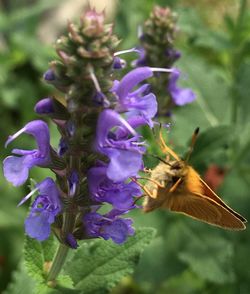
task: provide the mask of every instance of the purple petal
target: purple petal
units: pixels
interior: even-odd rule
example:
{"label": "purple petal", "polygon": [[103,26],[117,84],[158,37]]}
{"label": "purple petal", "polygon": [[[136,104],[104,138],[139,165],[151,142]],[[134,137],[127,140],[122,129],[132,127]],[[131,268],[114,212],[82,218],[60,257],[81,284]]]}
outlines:
{"label": "purple petal", "polygon": [[141,68],[137,68],[131,71],[123,77],[118,86],[116,90],[116,93],[121,100],[127,97],[130,91],[131,92],[134,87],[144,80],[148,78],[153,76],[153,73],[150,67],[139,67]]}
{"label": "purple petal", "polygon": [[130,219],[123,219],[119,218],[109,218],[108,214],[101,216],[100,214],[96,213],[89,213],[84,216],[84,217],[83,221],[88,235],[94,237],[101,237],[107,240],[111,238],[115,243],[120,244],[124,243],[129,235],[133,235],[134,234],[134,230],[132,226],[132,220]]}
{"label": "purple petal", "polygon": [[13,149],[12,152],[13,154],[20,155],[29,155],[33,154],[37,152],[37,149],[29,150],[17,149]]}
{"label": "purple petal", "polygon": [[47,214],[44,213],[39,215],[33,214],[31,214],[26,218],[25,223],[25,230],[28,236],[29,236],[38,240],[39,241],[43,241],[47,239],[49,237],[50,233],[50,223],[48,222],[48,218]]}
{"label": "purple petal", "polygon": [[99,116],[97,127],[97,138],[98,144],[101,148],[107,144],[107,140],[109,132],[113,127],[116,127],[121,126],[127,129],[131,134],[136,135],[135,131],[119,114],[114,111],[110,110],[104,110]]}
{"label": "purple petal", "polygon": [[115,182],[123,181],[132,176],[136,176],[138,172],[142,167],[142,154],[139,153],[134,151],[122,150],[112,150],[112,153],[110,153],[110,163],[107,169],[107,174],[108,178],[109,178]]}
{"label": "purple petal", "polygon": [[9,137],[5,144],[5,148],[11,142],[24,132],[33,136],[36,140],[41,156],[47,157],[49,153],[50,147],[50,139],[49,130],[47,125],[44,121],[40,120],[34,120],[25,125],[23,128],[13,135]]}
{"label": "purple petal", "polygon": [[15,186],[18,186],[22,184],[27,180],[29,173],[29,168],[30,170],[33,166],[38,165],[42,166],[48,163],[48,159],[46,158],[40,157],[40,154],[38,150],[34,151],[30,154],[24,155],[20,157],[14,156],[9,156],[4,160],[3,165],[3,169],[5,178]]}
{"label": "purple petal", "polygon": [[52,178],[48,177],[41,182],[36,185],[37,189],[38,188],[41,195],[45,195],[48,196],[52,204],[56,207],[61,208],[60,195],[57,187],[55,183]]}
{"label": "purple petal", "polygon": [[177,86],[177,82],[180,76],[180,71],[176,69],[171,73],[169,81],[168,89],[175,104],[181,106],[194,101],[196,97],[194,93],[191,89],[187,88],[185,88],[183,89]]}
{"label": "purple petal", "polygon": [[35,161],[32,161],[34,157],[27,155],[26,156],[18,157],[14,156],[10,156],[5,159],[3,163],[3,169],[5,178],[15,186],[17,186],[22,185],[27,179],[29,174],[29,170],[34,164],[35,166]]}
{"label": "purple petal", "polygon": [[117,244],[121,244],[125,242],[128,236],[129,235],[133,235],[134,233],[134,231],[132,227],[131,228],[132,222],[132,220],[128,219],[118,219],[109,224],[103,226],[102,231],[102,236],[104,239],[108,239],[110,238]]}
{"label": "purple petal", "polygon": [[91,198],[96,201],[102,202],[106,202],[112,204],[116,209],[126,211],[134,208],[134,201],[133,196],[141,196],[141,190],[138,185],[133,182],[128,183],[120,182],[116,183],[107,178],[106,171],[107,173],[107,166],[103,167],[95,167],[91,168],[88,172],[88,185],[90,193]]}
{"label": "purple petal", "polygon": [[43,121],[41,120],[35,120],[33,121],[32,121],[25,126],[25,132],[28,134],[32,135],[36,140],[38,147],[39,150],[43,156],[44,156],[48,155],[50,148],[50,137],[48,125]]}

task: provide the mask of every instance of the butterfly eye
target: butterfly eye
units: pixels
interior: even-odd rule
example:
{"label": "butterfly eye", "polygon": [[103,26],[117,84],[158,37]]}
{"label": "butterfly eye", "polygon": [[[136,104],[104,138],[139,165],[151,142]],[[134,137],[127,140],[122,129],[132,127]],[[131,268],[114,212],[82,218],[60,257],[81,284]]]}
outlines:
{"label": "butterfly eye", "polygon": [[171,169],[174,170],[178,170],[182,169],[182,167],[179,161],[176,161],[173,165],[172,163]]}

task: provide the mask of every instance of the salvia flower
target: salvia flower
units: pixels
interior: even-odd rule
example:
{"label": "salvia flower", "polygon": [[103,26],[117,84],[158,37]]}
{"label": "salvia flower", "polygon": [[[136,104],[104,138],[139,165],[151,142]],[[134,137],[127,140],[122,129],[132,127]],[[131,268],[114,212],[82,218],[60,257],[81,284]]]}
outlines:
{"label": "salvia flower", "polygon": [[176,69],[174,69],[174,70],[170,75],[170,77],[168,85],[168,90],[174,103],[177,105],[181,106],[192,102],[195,100],[195,95],[193,91],[191,89],[187,88],[182,88],[177,85],[177,83],[180,77],[180,71]]}
{"label": "salvia flower", "polygon": [[[39,195],[35,199],[31,207],[29,215],[25,221],[25,230],[27,235],[40,241],[46,240],[49,237],[51,229],[50,227],[52,223],[54,223],[56,215],[61,211],[61,205],[59,192],[55,183],[51,178],[47,178],[43,180],[43,181],[36,185],[36,189],[34,189],[39,191]],[[31,193],[23,199],[19,205],[26,201],[30,197]]]}
{"label": "salvia flower", "polygon": [[142,155],[145,151],[145,148],[140,144],[143,143],[139,141],[139,136],[126,120],[122,118],[119,114],[112,110],[104,110],[100,115],[97,123],[96,146],[97,151],[107,156],[110,160],[107,169],[107,174],[108,178],[116,182],[125,180],[129,177],[137,175],[138,170],[143,167]]}
{"label": "salvia flower", "polygon": [[112,90],[118,98],[118,102],[116,107],[116,111],[121,112],[128,112],[127,115],[130,116],[140,115],[145,118],[145,119],[151,127],[153,125],[151,119],[156,115],[157,111],[157,103],[155,95],[152,93],[150,93],[150,88],[149,84],[145,84],[141,86],[137,89],[133,91],[134,87],[139,85],[144,80],[153,76],[153,72],[151,68],[147,67],[141,67],[131,71],[126,75],[122,79],[120,82],[116,81],[113,86]]}
{"label": "salvia flower", "polygon": [[134,230],[132,226],[132,220],[129,218],[119,218],[119,212],[115,211],[112,211],[107,214],[103,216],[95,212],[89,213],[84,216],[84,222],[86,231],[89,236],[94,237],[101,237],[106,240],[111,239],[117,244],[121,244],[125,242],[128,236],[134,234]]}
{"label": "salvia flower", "polygon": [[111,204],[114,208],[122,211],[126,211],[135,208],[134,201],[133,197],[137,196],[141,196],[142,193],[141,190],[137,184],[133,182],[126,183],[124,182],[114,182],[109,179],[106,174],[107,172],[107,165],[104,164],[103,166],[92,167],[88,172],[87,176],[90,195],[92,199],[97,202],[106,202]]}
{"label": "salvia flower", "polygon": [[25,125],[23,128],[13,135],[9,137],[6,142],[5,147],[16,138],[23,133],[26,133],[33,136],[36,140],[38,149],[30,150],[14,149],[12,150],[13,156],[9,156],[4,160],[3,164],[4,174],[5,178],[15,186],[22,185],[27,179],[29,174],[29,170],[34,166],[47,166],[50,162],[50,139],[49,130],[47,125],[44,121],[40,120],[34,120]]}

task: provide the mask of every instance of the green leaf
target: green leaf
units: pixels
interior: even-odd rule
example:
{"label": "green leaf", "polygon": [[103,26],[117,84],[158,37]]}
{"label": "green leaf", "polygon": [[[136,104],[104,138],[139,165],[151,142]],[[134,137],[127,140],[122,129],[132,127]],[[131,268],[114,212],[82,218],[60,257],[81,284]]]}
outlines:
{"label": "green leaf", "polygon": [[238,70],[236,80],[235,87],[236,93],[238,100],[239,101],[238,106],[240,110],[239,117],[241,124],[241,126],[245,124],[247,122],[249,122],[249,117],[250,105],[249,101],[250,89],[249,79],[250,71],[250,61],[242,63]]}
{"label": "green leaf", "polygon": [[115,284],[121,280],[121,278],[132,273],[136,264],[138,263],[141,252],[150,242],[153,238],[155,234],[155,230],[151,228],[145,228],[143,229],[138,229],[134,237],[130,237],[124,245],[117,245],[111,242],[111,241],[97,240],[88,244],[84,243],[76,252],[72,259],[65,266],[65,272],[70,275],[75,285],[76,290],[77,288],[85,291],[81,293],[107,293],[109,289],[115,286]]}
{"label": "green leaf", "polygon": [[196,275],[190,271],[186,270],[179,275],[174,276],[166,280],[161,287],[158,293],[156,294],[174,293],[189,294],[202,293],[202,290],[204,290],[205,282]]}
{"label": "green leaf", "polygon": [[70,293],[73,284],[71,278],[67,275],[59,275],[57,279],[57,283],[56,288],[52,288],[48,287],[46,279],[47,274],[46,269],[53,258],[58,244],[53,236],[52,236],[47,240],[43,242],[39,242],[36,240],[26,236],[24,248],[24,261],[25,269],[30,277],[35,282],[35,286],[32,293],[49,293],[53,294],[64,293]]}
{"label": "green leaf", "polygon": [[4,294],[31,294],[35,293],[33,291],[35,284],[35,283],[29,276],[25,270],[23,263],[22,265],[21,263],[17,271],[14,272],[12,277],[12,281],[9,285]]}
{"label": "green leaf", "polygon": [[228,146],[233,139],[234,137],[234,128],[231,126],[220,126],[216,127],[210,128],[204,132],[201,133],[198,137],[196,143],[194,147],[194,151],[192,154],[191,159],[191,163],[195,165],[199,163],[200,162],[211,162],[211,158],[214,156],[215,152],[222,150],[228,147]]}
{"label": "green leaf", "polygon": [[[229,121],[230,111],[230,89],[228,81],[226,80],[225,73],[218,68],[212,66],[207,62],[195,56],[191,56],[190,54],[183,54],[183,56],[178,63],[178,66],[181,68],[184,75],[187,75],[187,83],[197,95],[197,99],[194,103],[198,104],[200,111],[207,120],[210,126],[216,126],[220,123],[226,123]],[[223,115],[221,114],[223,109]]]}
{"label": "green leaf", "polygon": [[44,258],[43,253],[42,244],[36,240],[26,236],[24,247],[24,255],[25,261],[24,259],[25,266],[29,275],[39,282],[43,282],[44,280],[43,274],[44,274],[43,270],[44,264]]}
{"label": "green leaf", "polygon": [[41,242],[44,259],[44,261],[47,262],[52,261],[58,245],[53,236],[51,235],[49,239],[46,240],[46,242]]}
{"label": "green leaf", "polygon": [[200,277],[207,281],[219,284],[232,283],[235,279],[232,263],[233,253],[234,253],[232,244],[224,238],[217,236],[214,238],[211,236],[201,235],[197,236],[193,234],[190,239],[186,247],[183,251],[178,254],[179,258],[184,262]]}

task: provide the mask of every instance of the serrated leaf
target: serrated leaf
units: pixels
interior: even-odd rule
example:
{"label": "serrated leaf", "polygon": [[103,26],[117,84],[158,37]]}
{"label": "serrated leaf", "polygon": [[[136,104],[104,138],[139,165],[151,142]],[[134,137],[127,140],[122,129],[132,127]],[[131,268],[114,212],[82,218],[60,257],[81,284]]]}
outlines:
{"label": "serrated leaf", "polygon": [[42,247],[42,252],[44,257],[44,261],[47,262],[52,261],[53,258],[57,248],[58,244],[55,240],[55,238],[51,235],[46,241],[41,243]]}
{"label": "serrated leaf", "polygon": [[43,274],[44,258],[43,253],[42,244],[36,240],[26,236],[24,247],[24,260],[25,268],[26,268],[29,275],[39,282],[43,282],[44,281]]}
{"label": "serrated leaf", "polygon": [[113,243],[111,241],[97,240],[88,244],[84,243],[76,252],[72,259],[65,265],[65,272],[70,275],[75,285],[76,290],[77,288],[85,291],[82,293],[105,293],[114,286],[123,277],[132,273],[136,264],[138,263],[140,255],[144,247],[148,245],[154,236],[155,230],[151,228],[146,228],[142,229],[138,229],[135,236],[129,238],[127,242],[120,246]]}
{"label": "serrated leaf", "polygon": [[12,282],[11,282],[6,290],[3,294],[31,294],[35,293],[33,291],[35,284],[35,283],[29,276],[25,270],[23,264],[20,264],[19,269],[13,273],[12,280]]}

